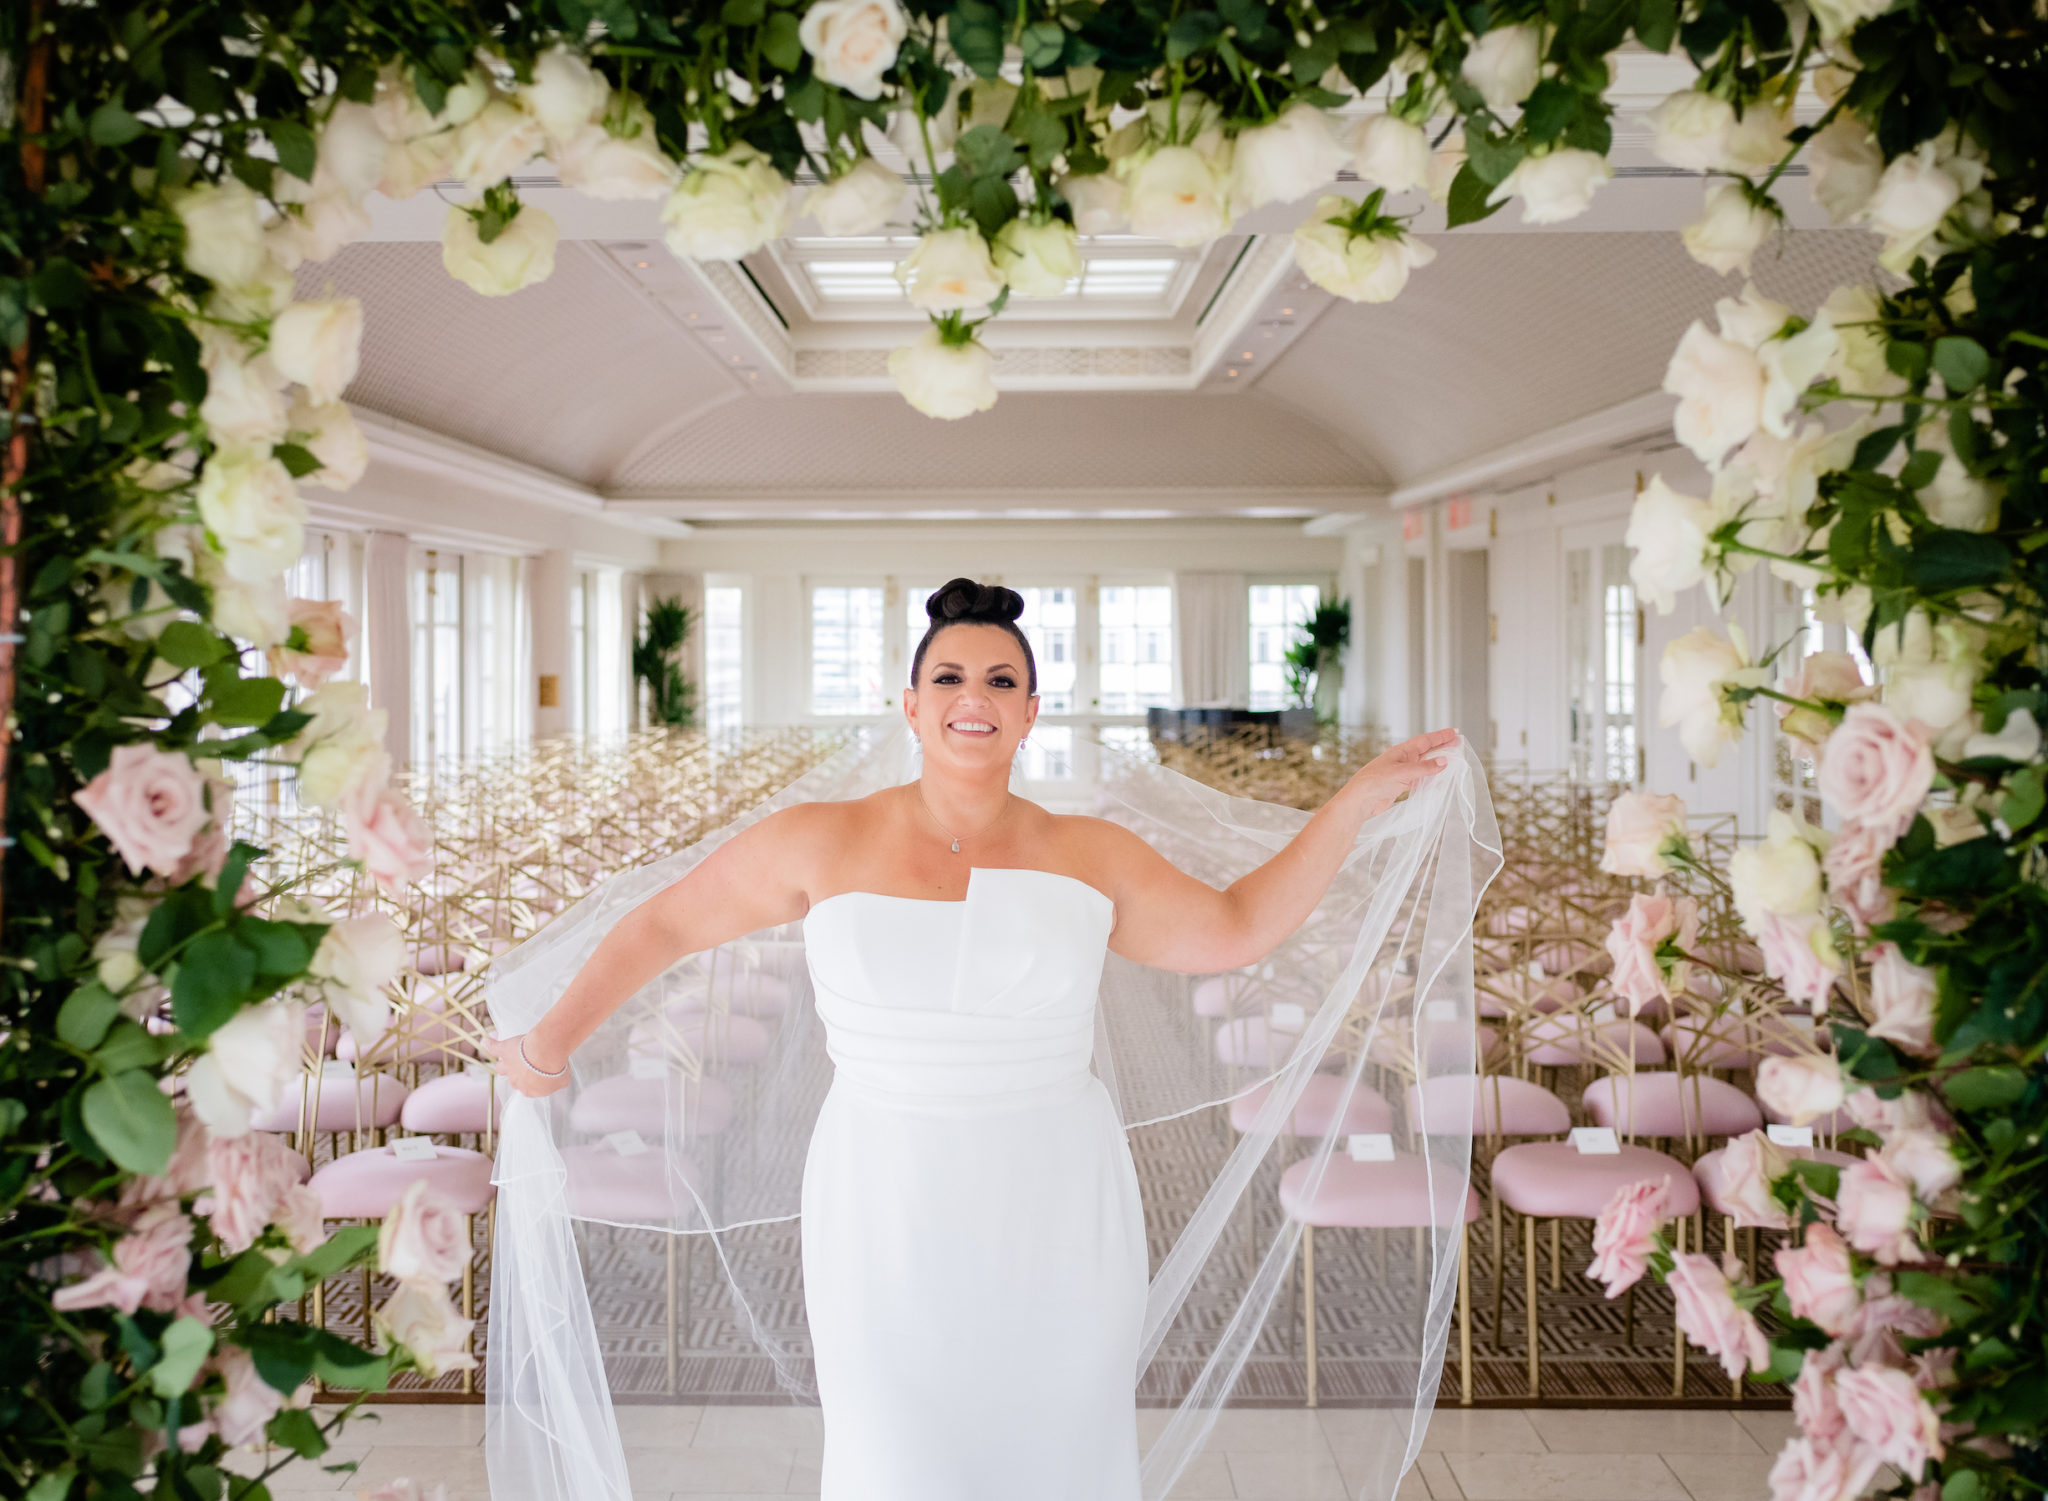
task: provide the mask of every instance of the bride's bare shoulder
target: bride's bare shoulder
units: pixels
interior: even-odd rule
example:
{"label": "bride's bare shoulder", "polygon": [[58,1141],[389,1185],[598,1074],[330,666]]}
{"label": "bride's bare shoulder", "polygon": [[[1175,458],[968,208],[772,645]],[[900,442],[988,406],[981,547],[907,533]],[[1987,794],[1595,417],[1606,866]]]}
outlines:
{"label": "bride's bare shoulder", "polygon": [[897,790],[890,787],[859,798],[840,800],[816,800],[794,804],[779,810],[761,821],[761,827],[775,826],[772,837],[790,842],[805,843],[820,840],[837,841],[869,831],[887,815]]}

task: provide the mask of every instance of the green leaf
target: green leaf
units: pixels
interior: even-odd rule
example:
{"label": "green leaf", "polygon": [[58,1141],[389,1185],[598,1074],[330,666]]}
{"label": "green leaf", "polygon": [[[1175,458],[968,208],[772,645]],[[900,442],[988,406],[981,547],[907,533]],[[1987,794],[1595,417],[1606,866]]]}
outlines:
{"label": "green leaf", "polygon": [[304,181],[311,182],[317,161],[317,146],[311,130],[300,120],[281,118],[264,122],[264,129],[276,150],[278,163],[288,172]]}
{"label": "green leaf", "polygon": [[995,7],[984,0],[958,0],[947,19],[947,38],[954,51],[979,78],[994,79],[999,77],[1005,49],[1004,20]]}
{"label": "green leaf", "polygon": [[284,1392],[294,1392],[314,1371],[314,1330],[305,1325],[283,1320],[277,1322],[244,1325],[237,1332],[237,1340],[249,1351],[258,1372],[271,1387]]}
{"label": "green leaf", "polygon": [[1898,476],[1899,482],[1904,488],[1917,491],[1931,482],[1939,470],[1943,457],[1940,452],[1923,448],[1914,452],[1902,468]]}
{"label": "green leaf", "polygon": [[1964,1469],[1951,1474],[1942,1484],[1941,1501],[1984,1501],[1985,1493],[1983,1482],[1979,1473],[1973,1470]]}
{"label": "green leaf", "polygon": [[97,980],[78,986],[60,1007],[56,1021],[57,1035],[67,1045],[83,1050],[94,1049],[103,1040],[111,1023],[120,1013],[119,1000],[103,985]]}
{"label": "green leaf", "polygon": [[1647,50],[1659,53],[1668,52],[1677,34],[1679,18],[1678,0],[1640,0],[1634,24],[1635,36]]}
{"label": "green leaf", "polygon": [[1937,340],[1933,347],[1932,366],[1952,395],[1962,395],[1978,386],[1987,377],[1991,366],[1990,357],[1981,345],[1973,339],[1962,336],[1946,336]]}
{"label": "green leaf", "polygon": [[1510,175],[1526,154],[1526,147],[1522,141],[1482,133],[1467,135],[1468,165],[1489,187],[1496,186]]}
{"label": "green leaf", "polygon": [[95,144],[107,147],[117,147],[130,143],[141,135],[144,129],[142,122],[129,112],[116,100],[108,100],[94,110],[88,123],[88,134]]}
{"label": "green leaf", "polygon": [[762,49],[764,57],[775,67],[785,72],[794,72],[800,65],[804,54],[800,37],[800,22],[794,11],[778,10],[768,16],[762,35]]}
{"label": "green leaf", "polygon": [[222,674],[208,678],[206,696],[209,718],[219,724],[231,726],[253,726],[263,724],[282,707],[286,686],[279,679],[263,677],[244,678]]}
{"label": "green leaf", "polygon": [[1176,17],[1168,27],[1166,38],[1166,56],[1169,63],[1180,62],[1195,54],[1211,47],[1223,35],[1224,25],[1221,17],[1212,11],[1198,10],[1185,12]]}
{"label": "green leaf", "polygon": [[304,1255],[295,1259],[294,1265],[312,1278],[324,1279],[347,1267],[375,1247],[379,1236],[380,1226],[374,1224],[341,1226],[325,1242]]}
{"label": "green leaf", "polygon": [[138,1068],[98,1080],[85,1090],[82,1101],[82,1118],[93,1139],[117,1165],[129,1172],[160,1176],[168,1165],[176,1139],[176,1118],[170,1099],[160,1091],[153,1075]]}
{"label": "green leaf", "polygon": [[214,884],[213,907],[216,916],[225,919],[233,913],[235,901],[240,892],[250,860],[264,852],[244,841],[237,840],[232,847]]}
{"label": "green leaf", "polygon": [[177,1318],[160,1337],[161,1359],[149,1372],[151,1388],[160,1397],[166,1399],[186,1393],[215,1342],[211,1325],[188,1315]]}
{"label": "green leaf", "polygon": [[233,647],[218,631],[200,622],[180,620],[169,624],[157,638],[156,654],[170,665],[181,668],[195,668],[207,666],[231,654]]}
{"label": "green leaf", "polygon": [[1572,121],[1579,111],[1579,95],[1569,84],[1560,79],[1552,78],[1540,82],[1525,102],[1523,118],[1529,140],[1535,144],[1546,144],[1555,140]]}
{"label": "green leaf", "polygon": [[1447,203],[1447,227],[1453,229],[1485,219],[1505,206],[1506,200],[1495,203],[1487,202],[1494,186],[1483,180],[1468,161],[1461,165],[1450,186]]}
{"label": "green leaf", "polygon": [[300,444],[287,442],[274,445],[272,455],[282,463],[293,478],[302,478],[324,467],[319,459],[309,450]]}
{"label": "green leaf", "polygon": [[2048,768],[2038,763],[2020,770],[2006,779],[2004,798],[1999,807],[1999,817],[2016,833],[2029,827],[2042,813],[2048,802]]}
{"label": "green leaf", "polygon": [[1023,165],[1023,159],[1013,139],[1002,128],[992,125],[980,125],[962,134],[955,143],[955,159],[972,177],[1006,179]]}
{"label": "green leaf", "polygon": [[40,1476],[23,1493],[24,1501],[64,1501],[76,1476],[76,1469],[69,1464]]}
{"label": "green leaf", "polygon": [[1929,352],[1926,346],[1904,340],[1891,340],[1886,347],[1886,365],[1893,373],[1916,385],[1923,381],[1929,365]]}
{"label": "green leaf", "polygon": [[1943,1094],[1953,1106],[1962,1111],[1975,1112],[2000,1109],[2017,1101],[2027,1092],[2028,1080],[2026,1073],[2014,1065],[1997,1064],[1969,1068],[1945,1080],[1941,1086]]}
{"label": "green leaf", "polygon": [[1944,1314],[1952,1321],[1967,1320],[1982,1311],[1982,1305],[1947,1276],[1922,1271],[1901,1270],[1893,1277],[1895,1289],[1910,1301]]}
{"label": "green leaf", "polygon": [[746,27],[760,24],[767,14],[766,0],[724,0],[720,13],[722,21],[728,26]]}
{"label": "green leaf", "polygon": [[182,955],[171,985],[173,1016],[181,1030],[195,1037],[207,1037],[232,1017],[247,999],[256,975],[256,954],[231,932],[215,931],[199,935]]}
{"label": "green leaf", "polygon": [[1853,470],[1874,471],[1885,461],[1907,430],[1902,424],[1878,429],[1868,434],[1858,443],[1849,466]]}
{"label": "green leaf", "polygon": [[1057,67],[1064,51],[1067,35],[1066,31],[1056,21],[1039,21],[1025,28],[1019,38],[1025,63],[1036,71],[1049,72]]}
{"label": "green leaf", "polygon": [[235,925],[235,937],[255,954],[255,973],[267,977],[295,977],[307,969],[319,940],[327,930],[324,925],[291,923],[268,919],[245,917]]}
{"label": "green leaf", "polygon": [[110,1075],[126,1073],[130,1070],[151,1068],[177,1049],[174,1038],[153,1034],[132,1020],[121,1017],[116,1019],[107,1037],[93,1051],[93,1062],[101,1072]]}
{"label": "green leaf", "polygon": [[1902,558],[1906,583],[1921,593],[1939,595],[1959,590],[1990,586],[2005,580],[2011,558],[2004,544],[1997,537],[1943,528],[1916,536],[1911,549]]}
{"label": "green leaf", "polygon": [[271,1440],[307,1459],[318,1458],[327,1452],[328,1444],[311,1412],[303,1408],[284,1408],[271,1419],[266,1430]]}

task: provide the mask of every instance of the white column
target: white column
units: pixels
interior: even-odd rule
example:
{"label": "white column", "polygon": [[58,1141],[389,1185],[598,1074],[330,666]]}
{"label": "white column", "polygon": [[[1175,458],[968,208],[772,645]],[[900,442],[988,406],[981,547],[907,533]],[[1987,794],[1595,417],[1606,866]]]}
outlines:
{"label": "white column", "polygon": [[640,632],[644,590],[642,574],[628,572],[622,574],[620,584],[620,627],[622,644],[619,656],[622,678],[619,691],[623,693],[626,708],[623,720],[628,731],[642,728],[646,722],[643,688],[633,669],[632,650]]}
{"label": "white column", "polygon": [[537,738],[568,733],[574,721],[569,696],[573,685],[570,657],[569,624],[569,592],[574,574],[567,551],[556,549],[543,552],[531,560],[531,668],[535,681],[523,690],[534,695],[533,733]]}
{"label": "white column", "polygon": [[385,743],[396,766],[408,765],[411,751],[412,659],[410,538],[400,533],[374,530],[367,535],[365,548],[364,611],[365,660],[371,707],[386,713]]}

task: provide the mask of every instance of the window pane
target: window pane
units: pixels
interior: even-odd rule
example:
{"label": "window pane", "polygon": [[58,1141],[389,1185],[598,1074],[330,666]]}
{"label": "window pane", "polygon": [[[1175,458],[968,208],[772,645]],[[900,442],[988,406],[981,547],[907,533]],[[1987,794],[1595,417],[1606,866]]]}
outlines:
{"label": "window pane", "polygon": [[586,697],[588,626],[588,573],[579,572],[574,578],[569,592],[569,670],[567,688],[572,731],[580,737],[589,731]]}
{"label": "window pane", "polygon": [[1025,608],[1019,622],[1031,646],[1036,668],[1041,714],[1070,714],[1075,712],[1077,603],[1077,589],[1070,587],[1033,587],[1018,588]]}
{"label": "window pane", "polygon": [[1321,592],[1315,584],[1271,584],[1249,586],[1250,644],[1250,709],[1265,710],[1289,707],[1294,701],[1287,687],[1285,651],[1306,636],[1306,625],[1318,606]]}
{"label": "window pane", "polygon": [[909,683],[911,660],[930,623],[926,609],[926,600],[941,587],[936,583],[911,586],[905,592],[903,598],[905,634],[902,678],[904,683]]}
{"label": "window pane", "polygon": [[742,647],[743,590],[738,587],[707,587],[705,597],[705,623],[706,680],[704,697],[706,730],[713,732],[738,728],[742,721],[743,656]]}
{"label": "window pane", "polygon": [[1015,762],[1018,774],[1028,781],[1060,781],[1074,779],[1074,729],[1070,726],[1049,726],[1040,722],[1030,733]]}
{"label": "window pane", "polygon": [[1099,591],[1100,672],[1099,711],[1104,714],[1135,714],[1153,706],[1168,706],[1172,693],[1172,593],[1170,585],[1102,587]]}
{"label": "window pane", "polygon": [[820,586],[812,588],[812,713],[821,715],[876,714],[883,709],[883,590],[879,587]]}

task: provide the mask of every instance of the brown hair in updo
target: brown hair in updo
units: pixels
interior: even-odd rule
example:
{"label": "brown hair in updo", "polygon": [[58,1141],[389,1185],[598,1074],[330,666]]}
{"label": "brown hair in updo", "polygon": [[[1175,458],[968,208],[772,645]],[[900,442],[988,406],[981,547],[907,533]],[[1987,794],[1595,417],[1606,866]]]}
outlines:
{"label": "brown hair in updo", "polygon": [[963,576],[948,582],[929,596],[925,604],[930,623],[912,656],[910,686],[917,687],[928,647],[942,629],[961,624],[992,624],[1007,630],[1017,642],[1026,665],[1028,693],[1037,694],[1035,661],[1030,644],[1017,623],[1024,609],[1024,601],[1016,591],[997,585],[984,585]]}

